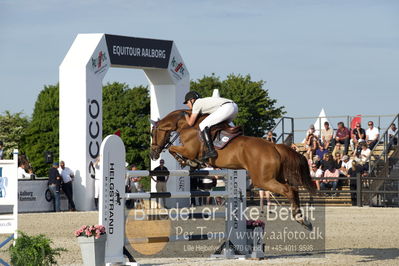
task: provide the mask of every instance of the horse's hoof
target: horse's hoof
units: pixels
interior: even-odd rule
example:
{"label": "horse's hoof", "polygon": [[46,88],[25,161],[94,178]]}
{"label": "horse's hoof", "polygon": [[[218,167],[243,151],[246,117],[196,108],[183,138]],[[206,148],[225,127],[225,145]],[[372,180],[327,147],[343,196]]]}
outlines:
{"label": "horse's hoof", "polygon": [[310,222],[306,219],[305,219],[301,221],[298,221],[306,230],[311,231],[313,230],[313,226],[311,222]]}
{"label": "horse's hoof", "polygon": [[194,162],[195,161],[188,160],[187,163],[190,167],[197,168],[198,167],[198,163]]}
{"label": "horse's hoof", "polygon": [[186,161],[179,159],[178,161],[181,167],[185,167],[187,165]]}

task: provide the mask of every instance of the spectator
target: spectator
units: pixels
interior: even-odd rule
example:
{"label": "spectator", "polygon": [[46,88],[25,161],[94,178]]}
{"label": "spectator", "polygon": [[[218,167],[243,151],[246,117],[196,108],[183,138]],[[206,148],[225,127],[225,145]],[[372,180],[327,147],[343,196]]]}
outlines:
{"label": "spectator", "polygon": [[318,136],[318,135],[316,131],[315,132],[315,128],[313,124],[312,123],[309,127],[309,128],[306,133],[306,139],[310,134],[311,136],[311,134],[316,136],[317,138]]}
{"label": "spectator", "polygon": [[362,128],[360,123],[358,122],[357,122],[355,127],[352,132],[352,137],[350,143],[353,153],[353,154],[357,154],[360,153],[360,148],[359,143],[364,142],[366,139],[366,133],[364,129]]}
{"label": "spectator", "polygon": [[268,132],[265,138],[267,141],[274,143],[276,143],[276,138],[274,136],[272,131],[268,131]]}
{"label": "spectator", "polygon": [[319,142],[315,134],[309,134],[306,139],[306,141],[307,155],[309,159],[312,159],[314,154],[319,147]]}
{"label": "spectator", "polygon": [[74,176],[73,172],[70,168],[66,167],[65,168],[65,163],[66,162],[62,161],[60,163],[60,167],[59,171],[62,178],[63,183],[62,184],[62,189],[64,192],[68,200],[68,205],[69,211],[76,211],[75,205],[73,199],[73,188],[72,183]]}
{"label": "spectator", "polygon": [[335,167],[336,169],[340,169],[342,164],[341,157],[341,153],[337,152],[336,154],[335,152],[334,162],[335,160]]}
{"label": "spectator", "polygon": [[320,157],[317,155],[316,154],[313,158],[312,164],[310,165],[315,164],[316,164],[316,165],[318,169],[321,165],[321,159],[319,159],[324,157]]}
{"label": "spectator", "polygon": [[98,211],[99,206],[99,202],[100,186],[100,179],[98,174],[95,174],[99,172],[100,166],[100,156],[98,156],[95,161],[93,167],[94,165],[94,199],[95,207]]}
{"label": "spectator", "polygon": [[28,174],[25,169],[27,168],[25,162],[21,161],[20,160],[18,169],[17,171],[18,179],[31,179],[32,173],[33,175],[32,169],[28,168]]}
{"label": "spectator", "polygon": [[343,175],[347,176],[349,169],[352,168],[352,161],[348,155],[344,155],[342,158],[340,170],[342,174],[345,174]]}
{"label": "spectator", "polygon": [[[155,180],[153,176],[152,178],[156,183],[156,188],[157,192],[167,192],[167,183],[169,176],[157,176]],[[163,159],[160,160],[160,165],[153,170],[156,171],[168,171],[167,167],[164,166],[164,162],[165,163]],[[166,203],[165,198],[162,198],[163,207],[166,208]],[[159,204],[158,200],[157,198],[157,203],[159,207]]]}
{"label": "spectator", "polygon": [[0,141],[0,160],[3,160],[4,158],[4,145],[2,141]]}
{"label": "spectator", "polygon": [[[322,178],[323,176],[323,171],[319,168],[318,167],[316,163],[314,163],[311,165],[310,176],[313,178]],[[320,183],[321,179],[316,179],[314,181],[318,190],[320,190]]]}
{"label": "spectator", "polygon": [[290,148],[297,152],[299,152],[299,148],[293,143],[291,143]]}
{"label": "spectator", "polygon": [[59,165],[58,162],[54,162],[49,172],[48,186],[53,199],[54,209],[55,213],[60,211],[60,190],[62,179],[62,178],[58,170]]}
{"label": "spectator", "polygon": [[332,141],[332,148],[334,149],[337,143],[342,144],[344,144],[344,154],[347,155],[348,151],[350,134],[349,130],[345,127],[343,122],[339,122],[338,125],[338,129],[337,129],[335,138]]}
{"label": "spectator", "polygon": [[[339,171],[335,168],[335,164],[330,162],[329,161],[327,168],[327,169],[324,173],[324,179],[321,181],[320,186],[321,189],[324,190],[332,188],[332,191],[336,191],[338,183]],[[337,194],[333,193],[332,192],[331,196],[335,196]]]}
{"label": "spectator", "polygon": [[[143,187],[140,183],[141,179],[141,177],[130,177],[132,178],[128,179],[128,188],[129,192],[134,193],[143,192]],[[127,207],[132,208],[137,207],[137,204],[140,203],[142,209],[143,207],[144,209],[144,200],[142,199],[135,199],[128,202],[131,204],[125,204],[130,206]],[[132,164],[130,167],[130,170],[133,171],[137,171],[137,169],[136,165]]]}
{"label": "spectator", "polygon": [[362,143],[361,145],[362,149],[360,155],[360,161],[363,167],[362,167],[363,169],[362,170],[367,172],[369,169],[369,159],[371,154],[371,150],[368,147],[366,143]]}
{"label": "spectator", "polygon": [[[359,167],[356,161],[351,162],[351,166],[348,170],[347,175],[349,177],[360,177],[361,173],[361,167]],[[357,180],[354,180],[350,179],[349,182],[350,186],[350,190],[352,190],[356,191],[357,189]],[[357,204],[357,193],[351,193],[351,198],[352,206],[356,206]]]}
{"label": "spectator", "polygon": [[324,129],[321,130],[321,144],[325,150],[328,150],[329,147],[333,138],[333,133],[334,133],[332,128],[330,127],[329,122],[326,121],[324,124]]}
{"label": "spectator", "polygon": [[333,157],[332,157],[331,153],[326,153],[325,155],[324,153],[323,159],[321,161],[321,168],[323,171],[327,170],[328,166],[328,164],[329,162],[334,163]]}
{"label": "spectator", "polygon": [[324,146],[323,145],[319,145],[319,149],[316,150],[316,156],[320,157],[319,158],[319,159],[324,157],[325,154],[328,153],[328,150],[324,148]]}
{"label": "spectator", "polygon": [[374,125],[373,121],[369,121],[368,124],[369,128],[366,131],[366,141],[371,151],[377,143],[379,139],[379,132],[378,128],[374,127]]}
{"label": "spectator", "polygon": [[397,141],[398,139],[397,135],[398,129],[397,129],[395,124],[393,122],[388,130],[388,136],[390,145],[397,145]]}
{"label": "spectator", "polygon": [[[216,181],[216,186],[211,190],[216,191],[225,191],[226,185],[225,180],[223,176],[215,176],[217,180]],[[222,206],[223,204],[223,197],[216,197],[215,200],[217,205]],[[218,170],[220,170],[219,168]]]}

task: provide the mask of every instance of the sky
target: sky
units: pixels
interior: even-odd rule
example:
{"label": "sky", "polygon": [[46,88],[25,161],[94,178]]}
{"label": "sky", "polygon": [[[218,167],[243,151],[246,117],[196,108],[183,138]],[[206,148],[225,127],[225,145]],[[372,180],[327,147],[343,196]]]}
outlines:
{"label": "sky", "polygon": [[[317,1],[291,0],[238,1],[234,0],[203,1],[183,0],[153,1],[117,0],[109,1],[81,0],[38,0],[32,1],[0,0],[0,114],[7,110],[31,115],[38,95],[45,85],[58,83],[58,68],[78,33],[104,33],[175,41],[189,71],[191,79],[195,80],[213,73],[223,79],[229,74],[250,74],[254,81],[263,80],[271,97],[277,100],[277,106],[284,106],[289,117],[317,116],[323,107],[328,115],[385,114],[399,114],[399,0],[321,0]],[[147,84],[144,71],[138,70],[111,68],[105,77],[104,82],[124,82],[131,86]]]}

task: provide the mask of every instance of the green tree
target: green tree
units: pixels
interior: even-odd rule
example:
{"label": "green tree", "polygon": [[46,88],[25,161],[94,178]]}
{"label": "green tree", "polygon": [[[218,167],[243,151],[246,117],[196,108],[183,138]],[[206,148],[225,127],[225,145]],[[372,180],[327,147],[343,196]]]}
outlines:
{"label": "green tree", "polygon": [[45,86],[43,90],[39,94],[35,104],[34,110],[32,115],[32,119],[26,131],[25,137],[22,142],[22,152],[25,152],[33,168],[34,172],[37,176],[47,176],[49,165],[45,163],[44,156],[44,151],[51,151],[54,155],[54,160],[58,160],[59,152],[59,86],[58,85],[53,85]]}
{"label": "green tree", "polygon": [[284,113],[284,106],[276,107],[277,100],[270,98],[268,90],[263,89],[264,81],[252,81],[250,75],[245,76],[230,74],[226,80],[221,81],[220,78],[213,74],[210,76],[206,76],[196,81],[191,81],[190,89],[199,92],[204,97],[212,96],[213,89],[219,89],[220,95],[222,97],[231,99],[236,102],[239,108],[239,112],[237,118],[234,120],[235,124],[240,125],[244,128],[245,135],[262,137],[266,131],[272,128],[275,124],[275,119],[280,118]]}
{"label": "green tree", "polygon": [[24,117],[22,112],[20,112],[13,114],[9,111],[5,111],[3,115],[0,115],[0,141],[2,141],[4,145],[4,158],[11,158],[12,151],[15,149],[20,149],[20,142],[24,135],[29,124],[29,119],[25,116]]}
{"label": "green tree", "polygon": [[141,169],[148,169],[150,164],[149,154],[150,140],[150,124],[149,120],[150,108],[150,100],[147,87],[141,86],[130,88],[125,84],[114,82],[114,83],[105,85],[103,91],[103,138],[120,130],[120,134],[126,148],[126,161],[130,164],[135,164]]}

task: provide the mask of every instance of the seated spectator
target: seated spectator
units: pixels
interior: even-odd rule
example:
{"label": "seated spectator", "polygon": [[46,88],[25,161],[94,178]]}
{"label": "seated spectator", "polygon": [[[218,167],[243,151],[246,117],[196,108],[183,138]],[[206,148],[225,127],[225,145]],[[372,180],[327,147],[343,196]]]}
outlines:
{"label": "seated spectator", "polygon": [[297,152],[299,152],[299,148],[293,143],[290,145],[291,149],[292,149]]}
{"label": "seated spectator", "polygon": [[342,164],[341,155],[342,154],[338,152],[336,153],[335,154],[334,159],[335,163],[335,167],[336,169],[340,169]]}
{"label": "seated spectator", "polygon": [[397,129],[395,124],[393,122],[388,130],[388,136],[390,145],[397,145],[398,136],[397,135],[398,129]]}
{"label": "seated spectator", "polygon": [[32,169],[29,168],[28,170],[28,174],[26,171],[27,168],[24,162],[19,162],[19,166],[17,171],[18,179],[31,179],[31,175],[33,174]]}
{"label": "seated spectator", "polygon": [[321,168],[323,171],[327,170],[329,162],[334,163],[333,157],[332,157],[331,153],[326,153],[323,157],[323,159],[321,161]]}
{"label": "seated spectator", "polygon": [[274,136],[272,131],[268,131],[268,132],[265,138],[267,141],[274,143],[276,143],[276,138]]}
{"label": "seated spectator", "polygon": [[348,171],[352,166],[352,161],[349,157],[348,155],[344,155],[342,158],[340,170],[342,174],[344,174],[346,177],[348,173]]}
{"label": "seated spectator", "polygon": [[318,148],[315,153],[316,153],[316,156],[320,157],[318,158],[323,158],[324,156],[324,154],[328,153],[328,150],[324,148],[324,147],[321,143],[319,146],[319,150]]}
{"label": "seated spectator", "polygon": [[312,159],[315,152],[319,147],[319,142],[317,138],[314,134],[309,134],[306,139],[306,143],[307,153],[309,159]]}
{"label": "seated spectator", "polygon": [[[322,178],[323,176],[323,171],[319,168],[318,168],[316,163],[311,164],[310,175],[313,178]],[[320,183],[321,179],[318,179],[314,180],[315,183],[318,191],[319,189],[320,191]]]}
{"label": "seated spectator", "polygon": [[348,152],[349,144],[350,133],[348,129],[348,128],[345,127],[343,122],[339,122],[338,125],[338,129],[337,129],[335,138],[332,141],[332,149],[334,149],[337,143],[344,144],[344,153],[346,156]]}
{"label": "seated spectator", "polygon": [[353,129],[352,133],[352,137],[350,141],[351,149],[352,147],[353,154],[360,153],[360,148],[359,143],[364,142],[366,139],[366,133],[364,129],[362,128],[360,123],[356,123],[356,128]]}
{"label": "seated spectator", "polygon": [[317,137],[318,137],[317,132],[316,134],[315,128],[313,124],[312,123],[309,127],[309,128],[306,133],[306,140],[310,134],[311,136],[311,134],[316,136]]}
{"label": "seated spectator", "polygon": [[313,163],[316,164],[316,165],[318,169],[321,165],[321,159],[319,158],[322,158],[317,155],[316,154],[313,158],[313,160],[312,165]]}
{"label": "seated spectator", "polygon": [[367,172],[369,169],[369,159],[371,154],[371,150],[368,147],[366,143],[362,143],[361,145],[362,149],[360,155],[360,161],[363,167],[363,171]]}
{"label": "seated spectator", "polygon": [[326,121],[324,124],[324,129],[321,130],[321,144],[325,150],[328,150],[329,147],[333,138],[333,133],[334,133],[332,128],[330,127],[329,122]]}
{"label": "seated spectator", "polygon": [[373,149],[378,142],[379,138],[379,132],[378,128],[374,127],[374,125],[373,121],[369,121],[368,124],[369,128],[366,131],[366,141],[370,150],[374,150]]}
{"label": "seated spectator", "polygon": [[[339,171],[335,168],[335,164],[330,162],[329,161],[327,165],[327,169],[324,173],[324,179],[321,180],[320,185],[321,190],[324,190],[332,188],[332,191],[336,191],[338,184]],[[330,194],[333,196],[335,196],[335,194]]]}

